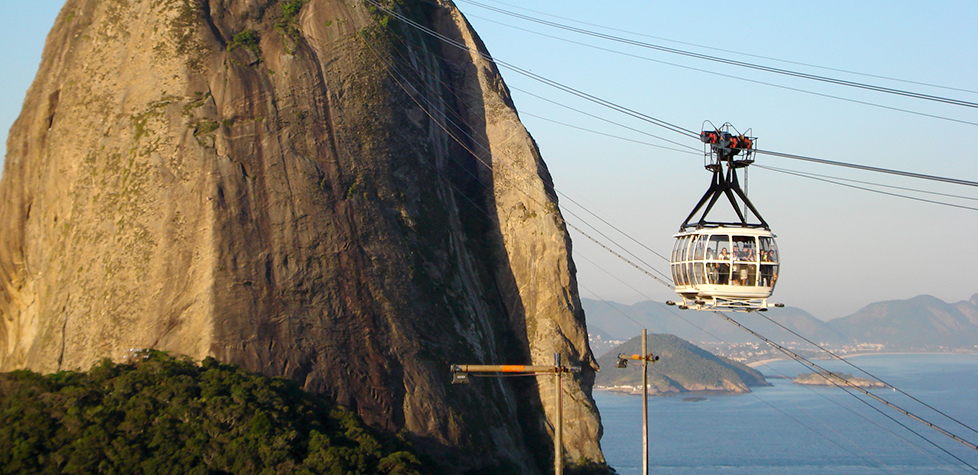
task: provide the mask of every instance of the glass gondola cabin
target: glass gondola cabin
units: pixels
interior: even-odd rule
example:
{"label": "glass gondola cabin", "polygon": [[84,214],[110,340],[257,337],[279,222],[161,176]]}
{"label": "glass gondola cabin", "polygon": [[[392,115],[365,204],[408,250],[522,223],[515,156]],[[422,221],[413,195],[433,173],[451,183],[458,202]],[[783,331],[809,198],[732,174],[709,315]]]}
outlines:
{"label": "glass gondola cabin", "polygon": [[766,299],[771,295],[778,279],[779,257],[774,235],[768,230],[762,228],[719,227],[703,229],[677,234],[671,258],[671,270],[676,292],[689,304],[710,308],[735,310],[740,309],[767,308]]}

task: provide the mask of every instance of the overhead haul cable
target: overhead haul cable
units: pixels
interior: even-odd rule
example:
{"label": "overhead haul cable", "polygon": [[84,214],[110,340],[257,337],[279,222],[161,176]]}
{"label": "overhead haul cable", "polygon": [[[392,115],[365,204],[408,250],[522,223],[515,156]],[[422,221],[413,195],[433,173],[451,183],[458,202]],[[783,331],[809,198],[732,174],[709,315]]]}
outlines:
{"label": "overhead haul cable", "polygon": [[458,0],[462,2],[478,6],[505,15],[567,31],[639,47],[730,65],[784,75],[889,94],[942,103],[972,108],[978,108],[978,103],[956,99],[879,86],[778,68],[740,61],[683,50],[630,39],[589,30],[538,18],[487,5],[471,0]]}
{"label": "overhead haul cable", "polygon": [[[525,11],[575,23],[642,37],[709,50],[784,63],[843,73],[891,81],[974,94],[978,94],[978,91],[910,80],[830,67],[754,54],[697,44],[621,29],[560,16],[499,1],[493,2]],[[472,3],[465,0],[457,0],[463,3]]]}
{"label": "overhead haul cable", "polygon": [[[806,428],[840,448],[861,459],[870,462],[867,458],[853,451],[834,440],[828,437],[801,421],[795,418],[764,400],[759,398],[755,395],[752,396],[771,407],[778,412]],[[490,219],[493,219],[489,214],[464,193],[455,186],[448,177],[445,176],[442,170],[440,170],[432,164],[426,162],[426,165],[430,166],[439,176],[446,180],[446,184],[453,189],[456,194],[470,203],[480,212]],[[889,429],[880,425],[876,422],[865,417],[864,415],[854,412],[850,409],[840,405],[843,408],[853,413],[857,416],[873,424],[912,445],[917,446],[915,444]],[[569,223],[565,223],[569,226],[586,237],[597,243],[613,254],[617,254],[614,251],[608,248],[579,229]],[[694,324],[681,316],[676,314],[670,310],[670,313],[694,327],[715,338],[718,338],[704,329]],[[460,142],[458,138],[453,135],[450,131],[444,130],[454,140],[471,154],[475,156],[473,152]],[[415,102],[418,106],[423,108],[429,117],[437,122],[436,118],[430,114],[429,110],[415,100]],[[410,93],[398,79],[394,77],[396,83],[406,92]],[[877,464],[881,466],[884,469],[891,471],[882,462],[874,458]],[[392,69],[403,78],[403,76],[398,72],[396,67],[388,64],[388,70]],[[626,319],[627,318],[637,325],[639,324],[633,319],[625,315]],[[580,256],[586,261],[593,265],[597,265],[588,259]],[[631,286],[619,279],[618,280],[630,288]],[[466,170],[472,178],[479,179]],[[443,119],[450,121],[447,117],[442,116]],[[488,186],[480,181],[479,181],[484,187]],[[870,454],[866,453],[866,456],[873,458]],[[647,272],[640,268],[638,269],[647,274]],[[835,404],[839,405],[836,401],[830,401]],[[628,261],[624,257],[619,255],[619,257]],[[618,279],[614,275],[609,273],[612,277]],[[826,427],[830,430],[834,430],[830,427]],[[483,149],[484,147],[476,141]],[[631,288],[640,293],[637,289]],[[656,277],[649,274],[652,278]],[[822,395],[820,396],[824,398],[826,396]],[[469,138],[475,140],[471,136]]]}
{"label": "overhead haul cable", "polygon": [[[488,163],[480,156],[467,146],[457,137],[443,125],[430,113],[428,108],[418,102],[414,95],[420,96],[429,105],[433,106],[424,94],[421,94],[414,86],[409,84],[414,94],[407,90],[403,83],[391,71],[397,72],[398,76],[406,80],[398,71],[396,67],[386,62],[368,41],[367,43],[375,54],[384,62],[388,72],[398,84],[425,113],[447,134],[461,146],[471,155],[484,166],[488,169],[492,170],[492,164]],[[668,279],[670,277],[659,271],[653,266],[645,262],[640,258],[632,253],[626,248],[619,244],[582,218],[574,213],[565,209],[566,213],[578,219],[603,237],[617,246],[643,264],[648,268]],[[441,118],[453,125],[469,138],[472,142],[481,148],[486,152],[491,154],[490,150],[473,137],[466,133],[463,129],[446,117]],[[611,251],[633,266],[652,277],[661,282],[666,283],[666,282],[653,275],[646,270],[615,252]],[[571,201],[583,210],[596,217],[610,226],[610,224],[585,207],[561,193],[561,195]],[[528,191],[522,191],[526,196],[540,206],[544,206],[544,204],[539,202]],[[580,229],[575,227],[578,232],[595,242],[599,242],[598,240]],[[555,206],[559,206],[555,198],[545,193],[546,198]],[[507,165],[515,176],[521,176],[519,171],[513,169]],[[632,238],[625,233],[613,227],[627,237]],[[657,256],[665,259],[665,257],[653,251]],[[481,183],[478,177],[473,176],[477,181]],[[471,175],[471,171],[465,170],[465,171]],[[361,36],[366,42],[366,37]],[[569,226],[573,226],[569,224],[565,222]]]}
{"label": "overhead haul cable", "polygon": [[[759,168],[795,176],[806,178],[836,185],[870,192],[890,196],[903,198],[931,204],[946,206],[975,211],[978,211],[978,208],[944,202],[890,192],[844,183],[802,172],[793,171],[769,167],[754,164]],[[885,185],[875,185],[878,186],[887,186]]]}
{"label": "overhead haul cable", "polygon": [[[970,210],[978,210],[974,208],[940,201],[923,199],[921,198],[840,183],[827,179],[816,178],[806,173],[758,165],[759,167],[783,173],[814,179],[828,183],[891,196],[914,200],[927,203],[947,206]],[[682,146],[700,153],[697,149],[680,144],[635,128],[629,127],[546,98],[516,87],[510,86],[510,88],[539,99],[599,120],[662,140]],[[557,189],[557,193],[607,224],[630,240],[661,258],[668,261],[665,257],[653,250],[640,241],[610,224]],[[611,137],[675,151],[681,151],[654,144],[650,144],[591,130],[552,120],[524,112],[523,115],[533,116],[569,127]],[[920,192],[954,197],[957,196],[920,190],[912,190]],[[875,184],[878,186],[894,188],[901,188],[883,184]],[[913,174],[917,177],[924,177],[925,175]],[[893,171],[899,174],[903,174],[907,172]],[[943,181],[947,180],[940,177],[935,177]],[[854,181],[858,180],[849,180],[840,178],[840,180]],[[842,162],[825,162],[829,163],[843,163]],[[435,78],[439,83],[442,80]]]}
{"label": "overhead haul cable", "polygon": [[578,113],[582,115],[590,117],[600,121],[612,124],[625,129],[633,131],[637,133],[645,135],[676,145],[697,153],[702,155],[702,150],[698,148],[690,146],[655,135],[643,130],[631,127],[567,105],[514,86],[509,86],[510,89],[519,91],[527,95],[552,104]]}
{"label": "overhead haul cable", "polygon": [[947,183],[967,186],[978,187],[978,182],[967,180],[930,175],[885,168],[862,165],[816,158],[794,154],[764,150],[755,148],[754,153],[764,154],[778,157],[848,168],[907,177]]}
{"label": "overhead haul cable", "polygon": [[[833,379],[837,379],[847,386],[927,426],[978,452],[978,446],[884,399],[840,376],[831,372],[783,346],[746,327],[720,311],[714,311],[715,314],[756,337],[793,359],[816,370],[821,373],[826,375],[825,379],[838,387],[842,387]],[[901,423],[901,425],[930,443],[945,453],[978,473],[978,469],[926,438]]]}
{"label": "overhead haul cable", "polygon": [[519,27],[476,16],[472,18],[479,18],[484,21],[501,25],[510,28],[540,36],[585,47],[628,57],[703,73],[771,87],[827,98],[884,109],[926,117],[974,126],[978,126],[978,122],[971,121],[895,107],[872,102],[843,97],[784,85],[737,76],[656,59],[598,46]]}
{"label": "overhead haul cable", "polygon": [[439,39],[447,44],[476,55],[489,62],[503,66],[525,76],[578,97],[635,118],[691,138],[699,139],[699,133],[653,117],[584,92],[503,61],[493,58],[489,55],[460,43],[410,19],[400,13],[389,8],[374,0],[365,0],[369,3],[388,14],[417,29]]}
{"label": "overhead haul cable", "polygon": [[702,151],[695,151],[671,148],[660,145],[607,133],[559,121],[524,111],[518,113],[521,115],[531,117],[548,122],[563,126],[569,128],[587,132],[619,140],[662,149],[677,152],[702,156]]}
{"label": "overhead haul cable", "polygon": [[[978,201],[978,197],[967,196],[906,187],[884,184],[880,183],[826,175],[787,169],[756,164],[753,166],[771,171],[786,173],[795,173],[809,177],[815,177],[861,184],[901,190],[965,200]],[[623,138],[621,140],[630,140]]]}
{"label": "overhead haul cable", "polygon": [[[581,229],[569,223],[564,223],[569,227],[573,229],[607,251],[646,275],[663,284],[668,287],[672,287],[672,284],[654,275],[644,268],[633,262],[581,230]],[[653,268],[653,270],[661,275],[665,276],[665,274]]]}
{"label": "overhead haul cable", "polygon": [[[834,358],[864,373],[873,379],[893,389],[901,394],[956,423],[978,435],[978,430],[963,422],[958,419],[951,416],[928,404],[884,381],[873,374],[868,372],[852,363],[848,360],[820,345],[762,313],[761,316],[782,329],[810,344]],[[978,451],[978,447],[973,444],[967,444]]]}
{"label": "overhead haul cable", "polygon": [[[965,440],[949,432],[944,429],[917,416],[885,400],[866,391],[861,388],[856,387],[850,382],[842,378],[842,381],[854,387],[858,390],[865,393],[871,397],[888,406],[924,424],[961,443],[978,451],[978,447]],[[817,365],[781,346],[753,331],[748,329],[725,315],[719,312],[714,312],[724,318],[759,338],[795,359],[801,362],[804,362],[809,365],[815,368],[823,369]],[[967,465],[973,469],[975,468],[965,462],[959,458],[948,452],[944,449],[938,446],[928,439],[922,436],[921,437],[926,440],[940,449],[952,457]],[[455,141],[464,146],[459,139],[441,125],[436,119],[436,123],[448,133]],[[482,161],[485,166],[489,167],[489,164],[487,164],[476,154],[471,150],[465,147],[467,151],[480,161]],[[656,278],[647,272],[644,272],[653,277],[658,281],[664,285],[671,288],[670,284],[660,279]],[[427,111],[428,110],[419,104],[418,105],[422,107],[428,115],[434,119],[435,118]],[[619,254],[615,253],[619,258],[628,261],[624,257]],[[585,233],[581,233],[596,242],[598,242],[592,238]],[[400,86],[404,88],[403,84],[397,81]],[[578,228],[574,228],[579,232],[582,231]],[[602,246],[609,250],[611,249],[606,246]],[[638,268],[637,264],[631,264]],[[911,429],[907,428],[912,432],[916,433]],[[412,99],[417,101],[412,95]],[[531,195],[527,194],[527,196],[533,197]],[[550,198],[551,200],[554,198]],[[919,434],[916,435],[920,436]]]}
{"label": "overhead haul cable", "polygon": [[[611,109],[689,137],[699,139],[699,134],[690,130],[633,110],[573,88],[494,58],[478,50],[470,48],[406,17],[402,14],[386,7],[374,0],[365,0],[384,12],[397,18],[410,26],[438,39],[452,46],[479,56],[487,61],[504,66],[514,71],[555,88]],[[829,165],[847,167],[869,171],[899,175],[909,177],[970,186],[978,186],[978,182],[935,176],[884,168],[867,166],[779,152],[759,150],[755,152],[786,158],[807,161]]]}

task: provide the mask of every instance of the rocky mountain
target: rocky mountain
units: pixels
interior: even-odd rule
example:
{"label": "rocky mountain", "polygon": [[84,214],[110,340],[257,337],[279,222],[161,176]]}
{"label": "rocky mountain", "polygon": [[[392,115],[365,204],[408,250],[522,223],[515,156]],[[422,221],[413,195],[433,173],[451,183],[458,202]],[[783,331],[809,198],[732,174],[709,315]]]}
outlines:
{"label": "rocky mountain", "polygon": [[957,348],[978,350],[978,293],[968,301],[950,304],[929,295],[922,295],[910,299],[879,302],[868,305],[852,315],[829,321],[829,326],[847,336],[853,342],[883,343],[890,350],[935,350]]}
{"label": "rocky mountain", "polygon": [[[645,301],[630,305],[587,299],[582,299],[589,326],[602,327],[609,337],[625,339],[632,337],[642,331],[636,324],[622,315],[627,315],[658,333],[670,333],[688,341],[737,343],[758,342],[756,338],[710,312],[683,311],[658,302]],[[818,343],[838,343],[845,340],[845,336],[802,309],[789,307],[771,309],[763,314],[728,313],[735,320],[775,341],[784,342],[793,342],[801,340],[783,328],[788,329]]]}
{"label": "rocky mountain", "polygon": [[954,307],[959,311],[967,318],[969,322],[975,325],[978,325],[978,294],[974,294],[969,300],[959,302],[954,304]]}
{"label": "rocky mountain", "polygon": [[[745,365],[710,353],[676,336],[667,334],[649,334],[646,346],[652,354],[660,356],[659,362],[649,365],[649,392],[655,395],[671,395],[690,392],[746,393],[752,387],[769,385],[760,373]],[[597,387],[641,394],[642,369],[640,363],[636,361],[624,369],[614,367],[619,353],[630,355],[641,354],[641,336],[631,339],[597,359],[602,369],[595,381]]]}
{"label": "rocky mountain", "polygon": [[[481,379],[470,386],[450,386],[450,363],[551,364],[555,352],[584,370],[564,386],[564,452],[570,460],[603,460],[599,446],[600,421],[590,393],[596,367],[590,354],[567,233],[555,201],[551,179],[533,140],[521,124],[506,87],[478,36],[449,0],[67,0],[48,38],[39,71],[9,136],[0,189],[0,371],[27,368],[42,372],[86,368],[104,356],[119,360],[132,348],[156,348],[200,360],[209,355],[268,375],[285,376],[352,409],[375,427],[406,433],[420,447],[459,470],[507,467],[521,473],[541,473],[552,459],[553,389],[549,379]],[[464,47],[460,48],[421,32],[425,28]]]}

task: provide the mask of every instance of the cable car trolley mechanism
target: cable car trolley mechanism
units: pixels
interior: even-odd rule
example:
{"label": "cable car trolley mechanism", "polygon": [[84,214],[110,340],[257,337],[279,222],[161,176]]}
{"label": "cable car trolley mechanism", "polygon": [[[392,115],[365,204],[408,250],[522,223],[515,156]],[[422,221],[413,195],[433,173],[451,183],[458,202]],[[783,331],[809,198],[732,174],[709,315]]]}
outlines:
{"label": "cable car trolley mechanism", "polygon": [[[671,268],[675,291],[683,298],[678,308],[701,310],[764,311],[769,307],[767,300],[771,295],[778,277],[779,257],[774,234],[741,188],[738,179],[738,170],[744,169],[752,163],[757,140],[749,132],[743,135],[727,122],[718,128],[706,121],[700,137],[704,145],[704,167],[714,175],[710,187],[682,224],[671,254]],[[718,201],[728,201],[736,217],[725,221],[709,220],[708,216]]]}

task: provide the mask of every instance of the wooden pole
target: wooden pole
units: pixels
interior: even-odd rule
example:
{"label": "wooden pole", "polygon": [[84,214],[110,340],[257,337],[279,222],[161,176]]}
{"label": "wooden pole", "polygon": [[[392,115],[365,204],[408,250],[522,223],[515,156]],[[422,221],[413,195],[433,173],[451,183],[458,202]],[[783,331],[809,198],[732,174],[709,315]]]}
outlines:
{"label": "wooden pole", "polygon": [[[555,371],[555,403],[556,407],[555,422],[555,475],[563,475],[562,428],[562,371]],[[561,358],[559,353],[555,353],[555,368],[561,368]]]}
{"label": "wooden pole", "polygon": [[642,355],[646,356],[643,360],[643,399],[642,403],[643,411],[643,475],[648,475],[648,413],[648,376],[647,371],[648,365],[647,330],[643,328],[642,333]]}

